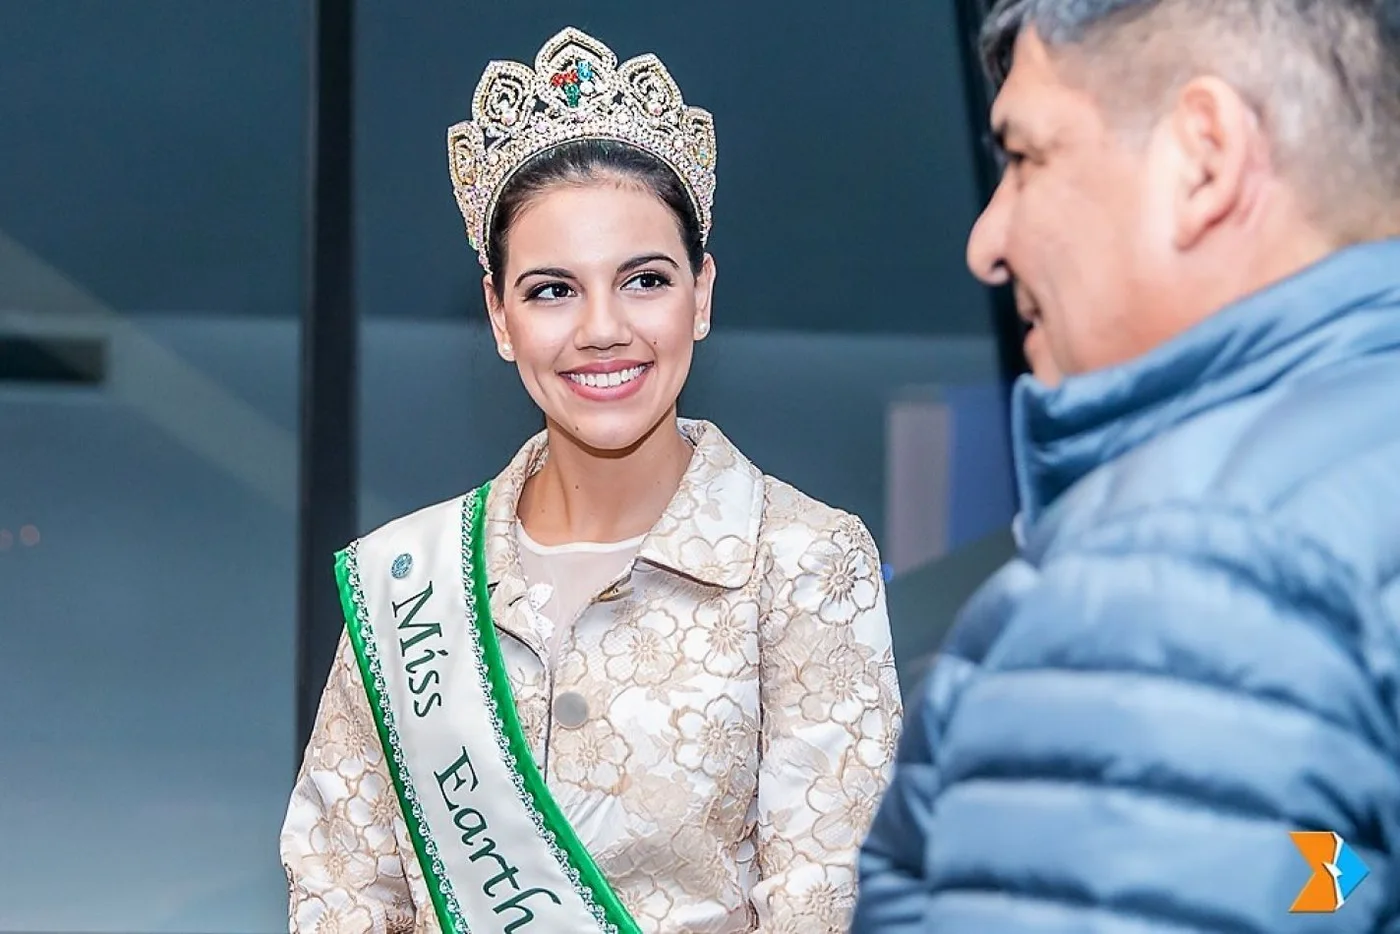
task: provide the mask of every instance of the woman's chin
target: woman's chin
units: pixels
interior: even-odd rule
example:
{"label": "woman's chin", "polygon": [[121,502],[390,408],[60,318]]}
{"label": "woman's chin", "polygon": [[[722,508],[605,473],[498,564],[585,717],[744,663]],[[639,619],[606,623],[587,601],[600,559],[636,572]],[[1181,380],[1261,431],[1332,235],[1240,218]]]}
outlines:
{"label": "woman's chin", "polygon": [[555,420],[555,426],[564,431],[576,446],[595,455],[606,457],[620,457],[632,452],[653,434],[658,424],[665,420],[665,416],[653,419],[630,413],[597,413],[565,420]]}

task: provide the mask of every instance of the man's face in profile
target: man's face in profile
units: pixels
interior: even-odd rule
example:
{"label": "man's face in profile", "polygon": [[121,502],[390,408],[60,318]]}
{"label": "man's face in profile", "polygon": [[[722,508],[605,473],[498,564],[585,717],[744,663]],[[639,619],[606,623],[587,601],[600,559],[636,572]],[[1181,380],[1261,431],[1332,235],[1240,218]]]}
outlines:
{"label": "man's face in profile", "polygon": [[1018,38],[1012,68],[994,104],[991,124],[1007,160],[1004,175],[993,197],[970,234],[966,256],[972,272],[988,284],[1013,283],[1018,310],[1030,326],[1024,349],[1035,376],[1048,385],[1056,385],[1062,377],[1117,363],[1140,352],[1131,339],[1132,315],[1144,313],[1143,247],[1153,216],[1147,201],[1148,153],[1145,147],[1129,146],[1109,125],[1089,91],[1065,78],[1066,69],[1031,29]]}

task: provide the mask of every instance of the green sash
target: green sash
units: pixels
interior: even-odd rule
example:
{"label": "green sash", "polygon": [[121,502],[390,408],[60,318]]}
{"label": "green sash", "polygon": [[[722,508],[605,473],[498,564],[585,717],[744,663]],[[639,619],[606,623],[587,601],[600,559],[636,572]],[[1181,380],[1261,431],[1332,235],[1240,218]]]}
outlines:
{"label": "green sash", "polygon": [[444,934],[600,934],[638,934],[640,930],[595,864],[547,788],[521,728],[489,606],[483,528],[489,484],[458,499],[404,517],[355,542],[337,555],[336,568],[346,623],[402,812]]}

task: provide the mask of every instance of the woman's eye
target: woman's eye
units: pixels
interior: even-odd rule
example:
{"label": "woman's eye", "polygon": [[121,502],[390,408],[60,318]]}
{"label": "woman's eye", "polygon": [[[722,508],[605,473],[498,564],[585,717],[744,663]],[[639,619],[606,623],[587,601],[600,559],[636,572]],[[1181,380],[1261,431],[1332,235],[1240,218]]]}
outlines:
{"label": "woman's eye", "polygon": [[572,290],[566,285],[562,283],[547,283],[536,288],[529,293],[528,300],[559,300],[567,298],[572,294]]}
{"label": "woman's eye", "polygon": [[655,290],[669,285],[670,281],[659,273],[651,272],[644,272],[634,277],[627,285],[643,290]]}

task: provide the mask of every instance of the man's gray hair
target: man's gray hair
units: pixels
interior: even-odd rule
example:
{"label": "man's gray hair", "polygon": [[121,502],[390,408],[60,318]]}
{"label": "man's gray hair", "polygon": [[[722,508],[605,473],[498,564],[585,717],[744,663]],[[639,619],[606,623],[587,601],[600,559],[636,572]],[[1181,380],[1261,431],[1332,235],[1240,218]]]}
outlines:
{"label": "man's gray hair", "polygon": [[1295,180],[1314,217],[1346,241],[1400,232],[1400,0],[998,0],[983,24],[980,49],[989,79],[999,88],[1009,73],[1018,36],[1030,29],[1049,49],[1070,51],[1090,90],[1127,125],[1155,120],[1184,83],[1197,75],[1212,74],[1226,80],[1254,107],[1271,138],[1275,163]]}

